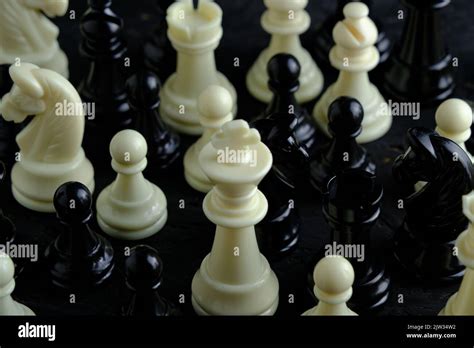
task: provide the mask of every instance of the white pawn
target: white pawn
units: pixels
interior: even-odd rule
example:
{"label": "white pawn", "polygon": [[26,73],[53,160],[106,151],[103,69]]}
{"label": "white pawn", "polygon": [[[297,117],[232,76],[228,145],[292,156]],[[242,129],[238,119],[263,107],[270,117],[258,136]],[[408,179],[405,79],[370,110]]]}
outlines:
{"label": "white pawn", "polygon": [[198,191],[206,193],[210,191],[213,185],[209,179],[204,173],[199,164],[199,155],[204,146],[209,143],[213,135],[226,123],[233,119],[233,102],[232,97],[228,91],[224,88],[219,86],[214,85],[207,88],[200,96],[198,100],[199,119],[200,123],[204,130],[203,135],[187,151],[184,157],[184,168],[185,178],[189,185]]}
{"label": "white pawn", "polygon": [[451,296],[445,307],[440,313],[440,315],[474,315],[474,232],[474,191],[463,197],[463,212],[469,221],[469,227],[457,237],[456,244],[457,256],[460,262],[466,266],[466,268],[461,285],[458,292]]}
{"label": "white pawn", "polygon": [[263,102],[269,103],[272,99],[273,95],[268,86],[268,79],[267,66],[270,59],[275,55],[281,53],[287,53],[296,57],[301,66],[300,87],[296,94],[297,102],[304,103],[310,101],[317,97],[321,92],[324,82],[324,78],[320,70],[309,53],[301,44],[299,35],[307,31],[310,27],[311,19],[308,13],[304,10],[308,3],[308,0],[264,0],[267,10],[263,15],[261,19],[261,23],[266,32],[272,35],[269,47],[262,52],[248,73],[246,82],[248,90],[254,97]]}
{"label": "white pawn", "polygon": [[353,316],[357,314],[348,308],[346,302],[352,297],[352,287],[355,277],[353,268],[349,261],[341,256],[334,256],[330,255],[319,261],[314,270],[313,276],[315,284],[314,289],[314,293],[319,302],[316,306],[306,311],[301,315],[314,316],[322,315],[326,316],[349,315]]}
{"label": "white pawn", "polygon": [[31,316],[35,315],[33,311],[26,306],[22,304],[15,301],[11,296],[15,288],[15,282],[14,277],[15,267],[13,262],[9,256],[2,251],[0,251],[0,316]]}
{"label": "white pawn", "polygon": [[437,126],[435,130],[438,134],[455,142],[470,156],[471,160],[473,160],[472,156],[466,149],[465,143],[471,136],[471,126],[473,122],[473,115],[471,107],[464,100],[453,98],[445,101],[437,109],[435,117]]}
{"label": "white pawn", "polygon": [[362,104],[364,111],[364,116],[362,124],[362,132],[357,138],[358,143],[367,143],[378,139],[388,132],[392,123],[391,110],[375,85],[370,82],[368,72],[376,67],[380,61],[379,53],[374,45],[378,36],[378,32],[374,23],[369,17],[369,8],[363,2],[350,2],[343,8],[345,19],[337,23],[333,31],[333,38],[336,44],[331,50],[329,58],[332,66],[340,71],[337,81],[327,89],[314,108],[313,115],[319,127],[329,136],[328,125],[328,110],[331,103],[339,97],[344,96],[355,98]]}
{"label": "white pawn", "polygon": [[143,173],[147,165],[147,142],[141,134],[133,130],[123,130],[115,135],[110,144],[110,151],[112,158],[112,167],[118,174],[116,180],[101,192],[97,201],[97,218],[99,225],[104,232],[115,238],[127,240],[137,240],[149,237],[161,230],[167,220],[167,200],[161,189],[144,178]]}

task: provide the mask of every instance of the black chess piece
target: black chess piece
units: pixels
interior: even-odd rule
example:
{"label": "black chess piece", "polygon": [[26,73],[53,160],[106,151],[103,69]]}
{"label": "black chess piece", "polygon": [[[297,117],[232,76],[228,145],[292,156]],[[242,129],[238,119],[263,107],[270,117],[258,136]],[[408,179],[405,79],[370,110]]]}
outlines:
{"label": "black chess piece", "polygon": [[122,35],[123,27],[123,20],[112,11],[112,0],[88,0],[89,8],[82,17],[80,26],[82,38],[80,49],[81,55],[89,61],[89,69],[78,89],[84,103],[95,103],[95,115],[87,115],[88,120],[87,125],[92,128],[99,128],[94,135],[103,138],[106,131],[108,136],[105,141],[109,141],[112,135],[119,131],[130,127],[132,123],[132,117],[127,99],[126,86],[126,75],[124,70],[127,47]]}
{"label": "black chess piece", "polygon": [[177,134],[168,129],[162,120],[159,114],[159,110],[160,100],[159,96],[160,88],[160,80],[153,72],[145,70],[140,70],[137,74],[133,75],[127,82],[127,86],[129,103],[135,115],[134,120],[133,128],[141,133],[147,141],[149,151],[147,157],[153,167],[157,167],[165,168],[172,164],[180,155],[180,139]]}
{"label": "black chess piece", "polygon": [[[344,6],[355,0],[337,0],[336,11],[331,14],[323,23],[315,33],[315,40],[314,53],[319,62],[323,62],[329,65],[329,53],[332,47],[335,45],[332,34],[334,28],[336,24],[344,19],[343,10]],[[375,45],[379,52],[380,56],[380,64],[386,62],[390,55],[392,47],[391,41],[383,29],[383,26],[379,20],[373,19],[378,29],[379,33],[376,44]],[[369,8],[371,12],[371,17],[373,17],[372,13],[373,1],[371,0],[362,0]]]}
{"label": "black chess piece", "polygon": [[114,251],[110,243],[104,238],[91,229],[90,225],[92,217],[92,195],[85,185],[77,182],[68,182],[59,187],[55,193],[54,204],[58,218],[62,227],[62,231],[53,243],[46,249],[46,258],[48,263],[53,284],[62,288],[79,290],[101,285],[110,277],[114,268]]}
{"label": "black chess piece", "polygon": [[166,10],[175,0],[155,0],[157,17],[156,21],[157,24],[151,34],[144,43],[143,49],[145,66],[154,72],[163,79],[168,77],[176,68],[176,52],[173,48],[170,41],[168,40],[167,33],[168,28],[166,20]]}
{"label": "black chess piece", "polygon": [[306,148],[298,143],[294,136],[293,129],[298,120],[294,114],[282,113],[275,113],[266,118],[255,121],[252,125],[259,131],[262,141],[271,151],[274,159],[272,169],[262,181],[259,188],[267,198],[269,206],[267,214],[264,219],[256,228],[260,248],[263,254],[272,259],[281,257],[294,250],[299,239],[299,232],[301,223],[296,202],[295,191],[300,184],[307,182],[309,158]]}
{"label": "black chess piece", "polygon": [[405,26],[400,41],[396,44],[385,71],[383,87],[390,97],[403,101],[417,101],[425,103],[439,102],[449,97],[455,88],[455,83],[452,66],[452,57],[448,50],[443,37],[443,29],[441,17],[441,11],[449,5],[450,0],[401,0],[407,9],[405,20]]}
{"label": "black chess piece", "polygon": [[124,309],[124,314],[128,316],[153,317],[154,316],[176,316],[181,314],[179,310],[170,302],[159,295],[158,290],[162,283],[163,269],[163,263],[156,250],[151,247],[142,245],[131,248],[130,254],[125,261],[125,274],[127,286],[134,292],[130,304]]}
{"label": "black chess piece", "polygon": [[[0,201],[1,206],[0,211],[0,245],[5,245],[13,243],[16,235],[16,229],[14,223],[4,215],[3,210],[4,202]],[[6,177],[6,168],[3,162],[0,161],[0,186],[3,191]]]}
{"label": "black chess piece", "polygon": [[[0,114],[0,160],[10,163],[14,161],[14,153],[16,148],[15,141],[16,128],[17,128],[13,122],[6,122]],[[9,92],[13,84],[9,74],[9,69],[10,65],[2,64],[4,65],[0,65],[0,101],[4,95]]]}
{"label": "black chess piece", "polygon": [[304,145],[311,152],[315,143],[315,135],[316,131],[313,122],[306,109],[301,106],[296,100],[295,95],[299,88],[299,78],[301,70],[300,64],[294,56],[287,54],[278,54],[271,58],[267,66],[267,70],[269,75],[269,80],[268,85],[273,94],[272,100],[262,115],[260,115],[257,119],[268,117],[276,113],[290,113],[295,115],[297,120],[293,129],[295,137],[299,144]]}
{"label": "black chess piece", "polygon": [[323,194],[323,214],[331,230],[331,243],[327,244],[312,263],[308,275],[309,290],[312,294],[314,283],[312,274],[315,265],[323,257],[330,254],[343,256],[351,262],[355,272],[355,280],[353,286],[353,294],[348,304],[357,312],[363,314],[379,310],[387,301],[389,294],[391,280],[386,271],[382,250],[377,250],[371,246],[371,232],[380,214],[380,205],[383,194],[382,186],[377,182],[375,175],[360,169],[348,169],[334,177],[328,182],[326,190]]}
{"label": "black chess piece", "polygon": [[364,112],[362,105],[355,99],[348,97],[339,97],[330,105],[329,112],[329,131],[332,136],[330,143],[318,150],[316,152],[310,165],[311,183],[318,191],[322,192],[326,189],[329,179],[346,169],[361,169],[375,174],[376,166],[367,153],[366,149],[357,143],[356,138],[362,131],[362,123]]}
{"label": "black chess piece", "polygon": [[428,281],[437,281],[441,279],[455,279],[462,276],[464,267],[460,263],[453,250],[457,236],[468,227],[468,219],[464,216],[462,206],[462,196],[471,192],[474,184],[474,167],[468,155],[454,142],[440,136],[435,132],[420,127],[410,129],[407,134],[408,148],[407,152],[396,159],[393,168],[393,173],[400,190],[401,199],[406,215],[403,225],[397,231],[395,237],[395,258],[406,272],[410,275]]}

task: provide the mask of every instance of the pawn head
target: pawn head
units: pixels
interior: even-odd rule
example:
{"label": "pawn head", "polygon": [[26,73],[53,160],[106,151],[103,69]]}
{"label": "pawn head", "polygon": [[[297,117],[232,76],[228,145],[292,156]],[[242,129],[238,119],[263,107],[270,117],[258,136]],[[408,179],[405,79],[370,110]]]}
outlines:
{"label": "pawn head", "polygon": [[6,286],[14,279],[15,267],[13,262],[9,256],[5,253],[2,251],[0,251],[0,289],[5,287]]}
{"label": "pawn head", "polygon": [[131,249],[130,255],[125,261],[125,274],[127,285],[134,290],[149,290],[158,288],[161,283],[163,268],[163,263],[156,250],[150,246],[140,245]]}
{"label": "pawn head", "polygon": [[356,99],[348,97],[339,97],[330,105],[328,117],[329,119],[329,129],[333,136],[351,136],[355,137],[359,135],[362,130],[361,126],[364,115],[364,111],[362,106]]}
{"label": "pawn head", "polygon": [[142,69],[138,72],[129,78],[126,85],[127,89],[128,99],[131,106],[137,109],[154,109],[158,107],[160,102],[159,96],[161,84],[157,75],[151,71]]}
{"label": "pawn head", "polygon": [[232,119],[233,100],[231,95],[226,88],[216,85],[211,85],[201,93],[198,99],[198,107],[200,116],[200,120],[203,126],[208,126],[212,127],[215,123],[220,128],[223,121]]}
{"label": "pawn head", "polygon": [[127,129],[119,132],[113,138],[110,144],[110,153],[114,161],[123,166],[133,166],[143,161],[146,157],[148,149],[146,140],[140,133],[134,130]]}
{"label": "pawn head", "polygon": [[473,122],[473,113],[471,107],[464,100],[453,98],[442,103],[438,108],[435,115],[437,127],[436,131],[442,136],[450,138],[456,141],[465,141],[469,138],[471,133],[470,128]]}
{"label": "pawn head", "polygon": [[299,79],[301,71],[301,67],[299,62],[293,55],[281,53],[276,55],[272,57],[268,63],[267,67],[267,71],[269,76],[269,84],[272,89],[287,89],[290,91],[299,87]]}
{"label": "pawn head", "polygon": [[342,294],[350,290],[353,284],[355,276],[353,268],[349,261],[341,256],[331,255],[325,257],[319,261],[314,270],[313,275],[316,289],[317,288],[326,294],[331,295],[337,295]]}
{"label": "pawn head", "polygon": [[69,182],[60,186],[56,191],[54,197],[54,206],[59,220],[65,223],[79,223],[88,221],[92,214],[92,197],[91,193],[87,187],[81,183],[77,182]]}

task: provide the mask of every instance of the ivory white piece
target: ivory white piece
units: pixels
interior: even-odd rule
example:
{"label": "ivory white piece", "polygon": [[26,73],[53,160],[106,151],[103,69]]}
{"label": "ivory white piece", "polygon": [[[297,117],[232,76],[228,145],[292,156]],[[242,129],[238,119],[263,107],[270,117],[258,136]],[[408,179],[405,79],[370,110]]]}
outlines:
{"label": "ivory white piece", "polygon": [[223,34],[222,23],[222,11],[218,4],[210,0],[201,0],[195,11],[192,0],[180,0],[171,5],[167,11],[168,36],[177,52],[177,70],[165,83],[160,93],[161,102],[160,109],[161,116],[165,122],[180,132],[192,135],[201,135],[203,131],[199,121],[197,102],[199,96],[209,85],[219,85],[227,89],[232,97],[234,107],[233,112],[234,117],[237,110],[236,105],[237,95],[234,88],[224,75],[217,71],[215,62],[214,51],[218,46]]}
{"label": "ivory white piece", "polygon": [[300,87],[296,95],[297,101],[303,103],[308,102],[315,98],[321,93],[324,82],[324,78],[320,70],[307,50],[302,47],[299,36],[305,32],[310,28],[311,19],[308,13],[304,10],[308,4],[308,0],[263,0],[267,8],[261,19],[261,24],[264,30],[272,35],[269,47],[262,51],[257,60],[247,74],[247,88],[254,97],[263,102],[268,103],[272,100],[272,94],[268,86],[268,80],[267,65],[270,59],[275,55],[279,53],[286,53],[291,54],[296,57],[301,66]]}
{"label": "ivory white piece", "polygon": [[333,31],[333,37],[336,44],[331,50],[329,58],[332,66],[340,71],[337,81],[327,89],[314,108],[313,115],[319,127],[329,136],[328,125],[328,110],[331,103],[340,96],[347,96],[355,98],[363,105],[364,115],[362,126],[362,132],[356,140],[360,143],[367,143],[380,138],[388,132],[392,123],[391,110],[376,86],[370,82],[368,72],[377,66],[380,59],[379,54],[374,45],[378,36],[378,31],[373,21],[368,17],[369,11],[368,6],[361,2],[350,2],[344,8],[345,19],[337,23]]}
{"label": "ivory white piece", "polygon": [[200,96],[198,101],[199,117],[200,123],[204,130],[203,135],[186,152],[184,158],[184,170],[185,178],[189,185],[198,191],[206,193],[210,191],[212,187],[212,183],[202,170],[199,163],[199,155],[204,146],[209,143],[213,135],[226,123],[233,119],[232,111],[233,107],[232,95],[224,88],[219,86],[214,85],[207,88]]}
{"label": "ivory white piece", "polygon": [[439,315],[474,315],[474,238],[474,191],[463,197],[463,209],[464,215],[469,219],[469,225],[467,229],[459,235],[456,241],[457,256],[461,263],[466,266],[466,268],[464,276],[458,292],[451,296],[446,305]]}
{"label": "ivory white piece", "polygon": [[53,199],[56,189],[66,182],[73,181],[80,182],[87,186],[92,193],[94,189],[94,171],[91,163],[86,157],[82,146],[85,124],[84,108],[80,96],[67,79],[55,72],[27,63],[23,63],[19,66],[11,65],[9,72],[14,84],[10,92],[5,95],[0,104],[0,113],[5,120],[21,123],[30,115],[36,115],[31,121],[20,133],[16,139],[20,152],[11,174],[13,195],[19,203],[29,209],[41,212],[54,212]]}
{"label": "ivory white piece", "polygon": [[346,302],[352,297],[352,287],[355,277],[353,268],[349,261],[341,256],[329,255],[319,261],[314,270],[313,276],[315,284],[314,289],[314,293],[319,302],[316,306],[306,311],[301,315],[308,316],[331,316],[346,315],[353,316],[357,314],[348,308]]}
{"label": "ivory white piece", "polygon": [[2,251],[0,251],[0,316],[35,316],[34,312],[31,309],[24,305],[15,301],[11,296],[15,288],[15,282],[14,278],[15,268],[14,263],[8,255]]}
{"label": "ivory white piece", "polygon": [[474,160],[473,156],[468,151],[464,143],[471,137],[471,126],[473,122],[473,113],[471,108],[468,103],[460,99],[453,98],[445,101],[437,109],[435,117],[437,126],[435,130],[438,134],[455,142],[470,156],[471,160]]}
{"label": "ivory white piece", "polygon": [[147,165],[146,155],[148,150],[146,140],[139,132],[132,130],[123,130],[115,135],[110,144],[110,153],[112,157],[112,167],[117,173],[116,180],[102,191],[97,200],[97,218],[99,226],[104,232],[113,237],[126,240],[137,240],[149,237],[160,231],[167,221],[167,200],[162,190],[158,187],[144,178],[143,173]]}
{"label": "ivory white piece", "polygon": [[262,143],[258,131],[251,128],[243,119],[226,123],[222,128],[203,149],[199,157],[199,161],[204,172],[215,185],[204,199],[203,210],[208,219],[217,225],[215,237],[211,252],[204,259],[192,282],[192,303],[197,315],[272,315],[277,310],[279,283],[266,258],[260,253],[256,238],[254,225],[261,221],[267,213],[268,205],[266,198],[257,186],[271,168],[273,160],[270,150]]}
{"label": "ivory white piece", "polygon": [[69,0],[0,0],[0,64],[6,64],[8,65],[20,62],[31,63],[47,69],[55,71],[68,78],[68,60],[66,55],[60,48],[57,39],[59,34],[59,30],[51,21],[46,18],[45,14],[50,17],[64,16],[68,8]]}

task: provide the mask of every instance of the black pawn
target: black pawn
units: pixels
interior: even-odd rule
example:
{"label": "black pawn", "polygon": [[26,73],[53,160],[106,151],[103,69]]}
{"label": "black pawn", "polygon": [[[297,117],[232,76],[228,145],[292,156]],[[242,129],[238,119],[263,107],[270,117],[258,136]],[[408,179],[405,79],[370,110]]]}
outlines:
{"label": "black pawn", "polygon": [[[316,32],[315,37],[315,46],[314,53],[318,61],[329,64],[329,53],[333,46],[335,45],[332,34],[334,28],[338,22],[344,20],[343,9],[349,2],[353,2],[355,0],[338,0],[336,11],[326,18],[326,19],[321,26]],[[380,55],[380,64],[384,63],[389,57],[392,46],[391,41],[385,32],[381,23],[375,19],[374,21],[378,29],[379,33],[376,45]],[[372,0],[362,0],[369,8],[372,12]]]}
{"label": "black pawn", "polygon": [[262,115],[256,119],[268,117],[276,113],[285,114],[290,113],[295,115],[297,121],[294,126],[293,130],[296,139],[300,144],[306,146],[310,153],[315,143],[315,135],[316,131],[313,122],[306,109],[301,106],[296,100],[295,95],[299,88],[299,80],[301,69],[299,62],[294,56],[287,54],[278,54],[271,58],[267,66],[269,78],[268,86],[273,93],[273,97],[270,103]]}
{"label": "black pawn", "polygon": [[271,114],[268,118],[255,121],[252,125],[259,131],[262,141],[271,151],[274,159],[272,169],[260,183],[259,188],[268,199],[268,211],[264,219],[256,228],[260,249],[264,255],[271,259],[277,259],[291,252],[296,248],[299,238],[299,232],[301,224],[300,217],[298,213],[297,202],[295,203],[296,189],[301,187],[301,183],[306,183],[309,163],[309,156],[305,147],[299,144],[294,135],[293,130],[297,120],[295,114]]}
{"label": "black pawn", "polygon": [[377,182],[374,174],[358,169],[348,169],[330,180],[323,195],[323,214],[331,230],[331,241],[318,256],[311,266],[308,275],[309,287],[312,292],[314,284],[312,272],[316,263],[327,254],[342,255],[350,261],[355,271],[355,280],[353,286],[353,294],[349,303],[354,310],[362,314],[378,310],[384,305],[389,296],[390,278],[386,273],[385,264],[381,251],[371,248],[371,230],[380,214],[380,205],[383,194],[382,186]]}
{"label": "black pawn", "polygon": [[124,314],[128,316],[153,317],[154,316],[171,316],[180,315],[179,310],[172,304],[158,294],[158,290],[162,282],[163,270],[163,263],[156,250],[149,246],[141,245],[131,249],[130,254],[125,261],[125,274],[127,286],[134,292],[130,303],[125,309]]}
{"label": "black pawn", "polygon": [[330,143],[316,152],[310,165],[311,183],[318,191],[323,192],[326,188],[327,183],[332,177],[346,169],[359,169],[374,173],[376,169],[376,165],[371,159],[364,147],[357,143],[356,138],[362,131],[362,124],[364,113],[362,105],[355,99],[347,97],[340,97],[333,102],[329,108],[329,131],[332,136]]}
{"label": "black pawn", "polygon": [[82,183],[70,182],[59,187],[55,193],[54,204],[59,221],[62,227],[62,231],[53,243],[46,249],[46,256],[53,284],[62,288],[80,290],[100,285],[111,276],[114,266],[114,252],[110,243],[104,238],[91,229],[90,225],[92,217],[92,197],[90,191]]}
{"label": "black pawn", "polygon": [[441,11],[449,5],[450,0],[401,0],[407,9],[405,17],[405,26],[400,40],[396,45],[387,65],[383,87],[392,98],[403,101],[417,101],[427,103],[442,101],[451,95],[455,87],[455,82],[452,67],[452,57],[445,44],[443,28],[441,17]]}
{"label": "black pawn", "polygon": [[162,120],[159,114],[159,110],[160,100],[159,96],[160,88],[160,82],[157,76],[153,72],[145,70],[140,70],[137,74],[131,77],[127,82],[127,86],[129,102],[135,117],[133,128],[141,133],[147,141],[149,151],[147,157],[152,165],[164,168],[172,164],[180,156],[180,139],[177,134],[168,129]]}
{"label": "black pawn", "polygon": [[[132,119],[127,99],[125,82],[126,78],[124,69],[127,46],[122,36],[123,22],[111,9],[112,0],[89,0],[89,8],[82,18],[80,26],[82,37],[82,42],[80,48],[81,55],[89,61],[89,69],[78,89],[83,102],[94,103],[96,108],[94,117],[88,116],[88,125],[99,129],[96,135],[99,139],[104,137],[104,130],[109,137],[119,131],[131,127]],[[105,139],[106,143],[111,139]]]}
{"label": "black pawn", "polygon": [[[5,245],[13,243],[16,235],[16,230],[15,226],[12,221],[5,216],[2,209],[5,204],[3,201],[0,201],[1,205],[0,212],[0,245]],[[3,162],[0,161],[0,188],[4,193],[5,186],[6,172],[6,168]]]}

